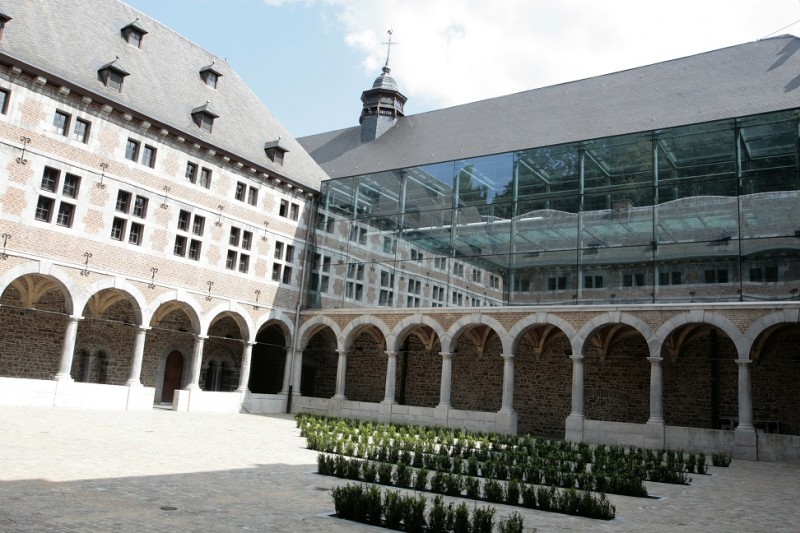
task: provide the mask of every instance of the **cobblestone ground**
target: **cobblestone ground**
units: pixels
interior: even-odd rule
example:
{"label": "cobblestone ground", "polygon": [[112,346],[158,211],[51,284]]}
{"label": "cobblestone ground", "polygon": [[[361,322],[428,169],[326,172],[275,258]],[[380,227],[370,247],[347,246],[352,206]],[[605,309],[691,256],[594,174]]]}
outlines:
{"label": "cobblestone ground", "polygon": [[[316,454],[306,449],[291,417],[186,413],[157,410],[146,412],[116,412],[0,407],[0,531],[258,531],[315,532],[386,531],[329,517],[334,508],[328,490],[341,481],[316,475]],[[734,461],[730,468],[710,468],[710,476],[696,476],[688,487],[648,483],[648,492],[661,498],[641,499],[610,495],[618,516],[611,523],[536,511],[522,511],[528,531],[591,531],[614,532],[663,531],[799,531],[800,525],[800,465]],[[512,508],[497,505],[497,517],[510,513]]]}

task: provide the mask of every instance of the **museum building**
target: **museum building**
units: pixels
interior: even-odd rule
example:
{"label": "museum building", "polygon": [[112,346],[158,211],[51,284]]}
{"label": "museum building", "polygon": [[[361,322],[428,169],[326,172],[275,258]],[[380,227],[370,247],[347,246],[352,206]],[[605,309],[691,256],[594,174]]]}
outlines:
{"label": "museum building", "polygon": [[268,412],[305,411],[401,422],[458,426],[584,441],[732,452],[738,457],[800,461],[800,139],[800,39],[777,37],[638,68],[406,117],[405,98],[388,65],[362,96],[358,126],[294,140],[226,62],[120,1],[90,0],[80,3],[0,0],[0,235],[3,247],[0,257],[0,403],[118,409],[150,409],[155,402],[178,410]]}

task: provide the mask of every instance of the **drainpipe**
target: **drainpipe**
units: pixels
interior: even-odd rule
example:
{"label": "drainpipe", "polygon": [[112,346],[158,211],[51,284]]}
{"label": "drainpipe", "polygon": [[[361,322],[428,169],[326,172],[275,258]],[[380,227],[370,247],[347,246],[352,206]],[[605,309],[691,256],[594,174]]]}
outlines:
{"label": "drainpipe", "polygon": [[310,261],[316,226],[317,208],[316,195],[311,200],[307,226],[307,234],[305,246],[303,267],[303,274],[301,278],[300,290],[295,311],[294,323],[291,343],[292,355],[290,359],[289,376],[289,383],[286,406],[286,413],[290,415],[293,392],[294,369],[298,343],[297,337],[299,329],[300,314],[302,309],[303,298],[306,297],[305,291],[306,281],[311,272]]}

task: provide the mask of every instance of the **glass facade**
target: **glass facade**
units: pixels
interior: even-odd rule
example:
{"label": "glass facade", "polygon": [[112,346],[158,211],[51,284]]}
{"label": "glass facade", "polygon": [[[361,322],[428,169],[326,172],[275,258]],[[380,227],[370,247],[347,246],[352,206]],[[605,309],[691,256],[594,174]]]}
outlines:
{"label": "glass facade", "polygon": [[[800,282],[800,174],[798,166],[798,109],[750,117],[725,120],[426,165],[326,181],[322,185],[320,206],[314,236],[312,279],[329,281],[310,284],[309,307],[403,307],[783,300],[796,299]],[[358,282],[361,290],[344,290],[350,282]],[[359,280],[347,276],[350,271],[365,272]]]}

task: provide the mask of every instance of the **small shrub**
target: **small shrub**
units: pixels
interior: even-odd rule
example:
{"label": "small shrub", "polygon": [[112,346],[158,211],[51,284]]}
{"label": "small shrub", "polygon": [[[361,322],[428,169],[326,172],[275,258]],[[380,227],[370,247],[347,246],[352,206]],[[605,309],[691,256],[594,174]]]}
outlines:
{"label": "small shrub", "polygon": [[400,524],[405,515],[404,506],[405,501],[401,496],[399,491],[387,491],[384,495],[383,510],[384,508],[384,526],[390,529],[400,529]]}
{"label": "small shrub", "polygon": [[554,487],[538,487],[536,490],[536,499],[538,504],[538,508],[544,511],[550,511],[554,509],[554,500],[556,495],[556,491]]}
{"label": "small shrub", "polygon": [[427,523],[425,518],[426,498],[421,495],[414,496],[410,495],[404,497],[403,509],[404,520],[403,518],[404,531],[415,533],[421,533],[426,529]]}
{"label": "small shrub", "polygon": [[453,510],[452,521],[453,526],[452,529],[453,533],[470,533],[470,526],[469,511],[466,504],[462,502]]}
{"label": "small shrub", "polygon": [[685,463],[686,471],[688,473],[693,473],[695,472],[696,462],[696,458],[695,454],[691,453],[690,453]]}
{"label": "small shrub", "polygon": [[325,475],[331,475],[328,458],[325,454],[318,454],[317,460],[318,474]]}
{"label": "small shrub", "polygon": [[728,453],[724,452],[720,452],[712,454],[712,462],[713,466],[718,467],[728,467],[731,462],[731,457]]}
{"label": "small shrub", "polygon": [[374,483],[376,479],[377,473],[377,469],[374,464],[369,462],[365,462],[362,468],[362,478],[364,482],[370,483]]}
{"label": "small shrub", "polygon": [[428,470],[424,469],[419,469],[416,474],[414,482],[414,489],[418,491],[423,491],[427,490]]}
{"label": "small shrub", "polygon": [[477,499],[480,494],[480,481],[476,478],[470,477],[466,477],[464,484],[465,484],[466,496],[471,499]]}
{"label": "small shrub", "polygon": [[343,487],[336,487],[331,492],[334,503],[335,512],[338,517],[345,519],[355,520],[362,505],[363,488],[359,485],[351,485],[349,484]]}
{"label": "small shrub", "polygon": [[476,507],[473,509],[472,522],[472,533],[492,533],[493,524],[495,511],[496,511],[494,507],[485,506],[480,508]]}
{"label": "small shrub", "polygon": [[453,518],[452,509],[452,504],[445,506],[441,495],[436,495],[433,500],[433,504],[428,515],[428,526],[431,532],[445,532],[451,530],[453,526],[452,522]]}
{"label": "small shrub", "polygon": [[523,485],[521,490],[522,502],[523,506],[532,509],[537,507],[536,492],[536,487],[529,485]]}
{"label": "small shrub", "polygon": [[507,482],[506,488],[505,499],[506,503],[512,505],[516,505],[519,503],[520,491],[520,484],[515,478]]}
{"label": "small shrub", "polygon": [[461,493],[464,487],[464,479],[461,475],[457,474],[445,474],[444,479],[444,485],[445,493],[450,496],[461,496]]}
{"label": "small shrub", "polygon": [[433,475],[430,480],[430,487],[432,492],[443,494],[446,490],[445,479],[445,475],[443,471],[437,470]]}
{"label": "small shrub", "polygon": [[524,521],[522,516],[518,512],[513,512],[511,515],[500,520],[498,524],[499,528],[499,533],[522,533],[524,530]]}
{"label": "small shrub", "polygon": [[349,460],[347,464],[346,473],[346,477],[351,480],[358,481],[361,479],[361,473],[362,461],[358,460]]}
{"label": "small shrub", "polygon": [[474,455],[470,455],[467,461],[467,474],[471,476],[478,476],[478,460]]}
{"label": "small shrub", "polygon": [[502,502],[503,498],[503,488],[501,484],[497,481],[493,479],[489,479],[484,481],[483,488],[484,496],[489,502],[496,503]]}
{"label": "small shrub", "polygon": [[391,484],[392,478],[393,468],[391,464],[387,463],[381,463],[378,467],[378,479],[379,483],[384,484]]}
{"label": "small shrub", "polygon": [[380,524],[383,511],[381,495],[381,491],[377,487],[373,486],[365,490],[363,494],[364,522],[371,524]]}
{"label": "small shrub", "polygon": [[335,457],[334,473],[335,477],[344,478],[346,477],[348,465],[349,461],[344,456],[339,455]]}
{"label": "small shrub", "polygon": [[394,473],[395,485],[402,488],[407,488],[411,487],[411,479],[412,471],[405,462],[398,463]]}
{"label": "small shrub", "polygon": [[707,474],[707,466],[706,459],[704,454],[700,453],[697,457],[696,468],[698,474]]}

